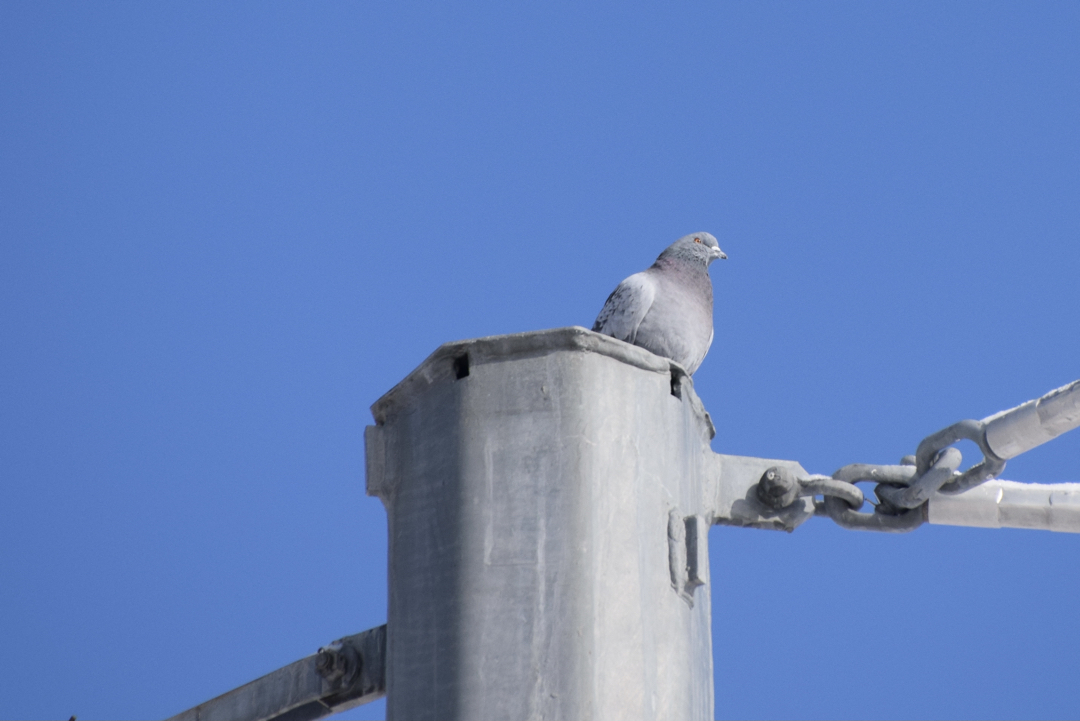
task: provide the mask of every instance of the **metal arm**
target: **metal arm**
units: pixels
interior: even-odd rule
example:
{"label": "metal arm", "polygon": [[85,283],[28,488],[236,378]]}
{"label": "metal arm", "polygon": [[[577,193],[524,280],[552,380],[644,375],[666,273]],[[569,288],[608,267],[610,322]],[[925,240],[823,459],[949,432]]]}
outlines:
{"label": "metal arm", "polygon": [[304,658],[170,718],[169,721],[309,721],[377,700],[386,694],[385,659],[386,629],[384,625],[339,640],[319,649],[318,653]]}

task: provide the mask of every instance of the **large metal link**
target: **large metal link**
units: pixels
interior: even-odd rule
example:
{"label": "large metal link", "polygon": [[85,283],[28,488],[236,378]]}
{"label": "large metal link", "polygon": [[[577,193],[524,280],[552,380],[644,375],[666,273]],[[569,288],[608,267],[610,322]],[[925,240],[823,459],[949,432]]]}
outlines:
{"label": "large metal link", "polygon": [[813,475],[807,478],[798,480],[804,491],[803,495],[821,495],[825,497],[835,497],[845,502],[849,507],[857,509],[861,507],[865,500],[864,495],[858,487],[850,483],[821,475]]}
{"label": "large metal link", "polygon": [[[847,529],[892,532],[907,532],[920,526],[926,519],[925,509],[918,507],[907,509],[899,509],[879,504],[872,513],[859,512],[861,505],[850,504],[838,495],[825,495],[822,502],[815,502],[815,508],[819,515],[826,515],[839,525]],[[915,474],[915,468],[907,465],[850,464],[839,469],[832,476],[833,481],[853,485],[860,482],[878,482],[878,490],[887,484],[892,487],[908,487]]]}
{"label": "large metal link", "polygon": [[962,459],[961,453],[956,448],[948,447],[939,453],[930,468],[915,477],[908,486],[902,487],[882,483],[876,487],[875,492],[881,502],[895,509],[911,509],[919,507],[952,478]]}
{"label": "large metal link", "polygon": [[926,519],[926,511],[924,506],[895,515],[875,512],[869,513],[858,512],[850,507],[840,498],[827,495],[822,502],[815,501],[815,510],[818,515],[826,515],[839,525],[847,529],[888,532],[907,532],[919,527]]}
{"label": "large metal link", "polygon": [[758,498],[769,507],[778,510],[791,505],[800,497],[811,497],[819,495],[840,497],[851,507],[860,508],[864,501],[863,493],[858,487],[823,475],[812,475],[805,478],[797,478],[789,468],[778,466],[767,469],[761,478],[756,489]]}
{"label": "large metal link", "polygon": [[1005,460],[994,454],[986,440],[986,422],[968,419],[954,424],[925,438],[919,445],[916,454],[916,467],[919,475],[926,473],[935,460],[939,452],[961,440],[969,440],[975,442],[983,453],[983,460],[941,487],[939,491],[949,494],[961,493],[999,475],[1005,469]]}

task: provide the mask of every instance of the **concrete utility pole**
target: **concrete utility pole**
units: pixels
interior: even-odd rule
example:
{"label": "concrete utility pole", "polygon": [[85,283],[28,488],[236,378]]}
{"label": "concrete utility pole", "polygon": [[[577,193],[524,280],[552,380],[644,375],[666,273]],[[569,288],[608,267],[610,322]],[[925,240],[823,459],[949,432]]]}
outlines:
{"label": "concrete utility pole", "polygon": [[[1080,484],[1041,486],[989,480],[1004,468],[1005,460],[1080,425],[1080,381],[983,421],[963,421],[926,438],[914,456],[897,466],[852,464],[827,477],[810,475],[796,462],[715,454],[710,447],[714,426],[680,366],[642,349],[578,327],[454,342],[441,347],[371,408],[377,425],[366,428],[367,490],[387,507],[389,537],[388,625],[359,634],[174,718],[311,719],[386,695],[388,719],[712,719],[713,700],[707,529],[717,523],[790,531],[814,515],[828,516],[847,528],[906,532],[923,523],[1023,527],[1080,532]],[[978,443],[984,460],[961,474],[955,442],[962,437]],[[875,513],[861,513],[863,480],[878,483]]]}
{"label": "concrete utility pole", "polygon": [[387,509],[389,530],[389,593],[387,663],[388,719],[712,719],[713,700],[707,531],[714,515],[717,488],[708,446],[714,429],[690,384],[673,364],[642,349],[581,329],[571,328],[445,345],[372,407],[376,422],[366,435],[368,493],[381,497]]}

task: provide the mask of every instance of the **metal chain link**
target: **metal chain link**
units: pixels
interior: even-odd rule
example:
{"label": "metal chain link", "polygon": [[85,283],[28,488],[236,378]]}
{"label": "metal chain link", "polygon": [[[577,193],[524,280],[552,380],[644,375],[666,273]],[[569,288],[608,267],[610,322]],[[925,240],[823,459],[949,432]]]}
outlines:
{"label": "metal chain link", "polygon": [[[959,494],[997,476],[1005,469],[1005,461],[1080,425],[1080,384],[1079,380],[1032,401],[980,420],[963,420],[928,436],[920,442],[914,455],[904,457],[899,465],[850,464],[839,469],[832,476],[814,475],[797,479],[790,470],[780,467],[769,468],[758,483],[757,496],[763,503],[777,510],[789,506],[802,497],[814,497],[815,515],[826,516],[844,528],[888,532],[907,532],[918,527],[928,519],[928,500],[936,493]],[[968,470],[960,473],[961,453],[952,445],[962,440],[974,441],[982,452],[982,459]],[[878,500],[872,513],[860,511],[867,499],[855,483],[876,482],[874,493]]]}

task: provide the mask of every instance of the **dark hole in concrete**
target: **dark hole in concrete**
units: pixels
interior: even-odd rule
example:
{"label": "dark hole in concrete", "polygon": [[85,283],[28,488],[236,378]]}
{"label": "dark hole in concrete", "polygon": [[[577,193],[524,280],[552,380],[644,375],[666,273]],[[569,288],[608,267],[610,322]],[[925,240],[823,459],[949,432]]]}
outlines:
{"label": "dark hole in concrete", "polygon": [[464,354],[453,359],[453,367],[456,380],[467,377],[469,374],[469,359],[467,354]]}
{"label": "dark hole in concrete", "polygon": [[682,375],[672,368],[671,373],[671,394],[681,400],[681,385]]}

